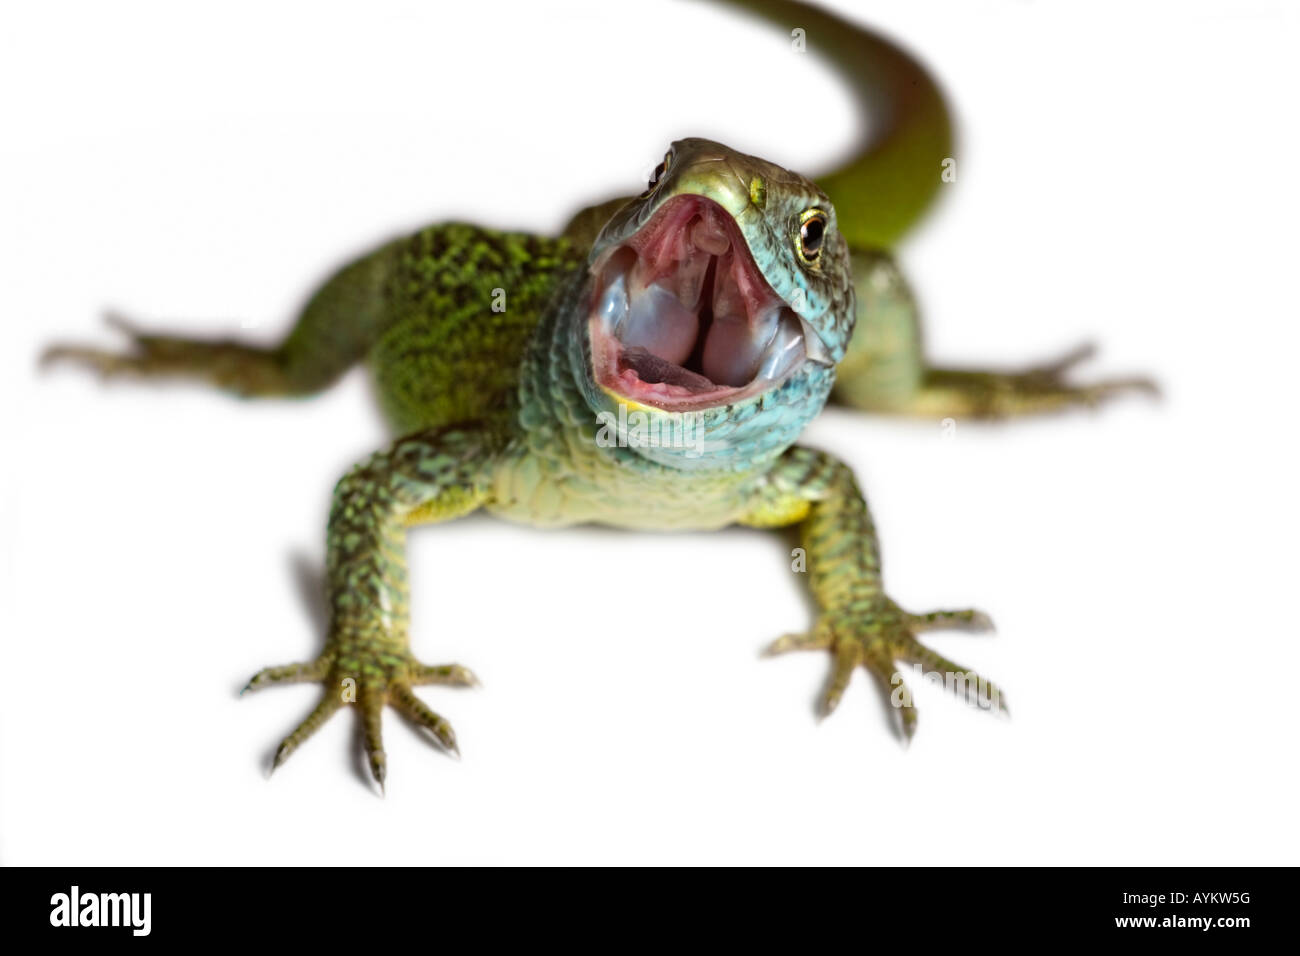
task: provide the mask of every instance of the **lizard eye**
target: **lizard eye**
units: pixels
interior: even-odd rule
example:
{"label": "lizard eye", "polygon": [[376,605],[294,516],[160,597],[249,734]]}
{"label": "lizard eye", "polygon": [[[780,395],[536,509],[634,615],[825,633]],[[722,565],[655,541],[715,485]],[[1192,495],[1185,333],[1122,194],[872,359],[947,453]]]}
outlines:
{"label": "lizard eye", "polygon": [[672,161],[673,155],[670,150],[664,157],[662,161],[654,168],[646,190],[642,193],[640,198],[647,198],[659,183],[662,176],[670,169]]}
{"label": "lizard eye", "polygon": [[810,209],[801,214],[797,250],[801,259],[807,264],[812,265],[817,261],[821,253],[827,222],[826,214],[818,209]]}

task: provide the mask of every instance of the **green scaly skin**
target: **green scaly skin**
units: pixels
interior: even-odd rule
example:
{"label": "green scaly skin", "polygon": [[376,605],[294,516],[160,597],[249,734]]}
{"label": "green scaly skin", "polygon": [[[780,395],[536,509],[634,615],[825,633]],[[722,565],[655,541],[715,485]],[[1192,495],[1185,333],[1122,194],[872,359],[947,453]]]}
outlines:
{"label": "green scaly skin", "polygon": [[[877,538],[868,508],[849,468],[831,455],[793,444],[830,397],[859,408],[935,416],[1008,415],[1094,401],[1134,382],[1075,388],[1059,380],[1063,365],[1011,374],[933,369],[922,358],[916,312],[888,249],[931,201],[952,143],[948,115],[935,84],[915,61],[881,38],[809,6],[765,1],[740,3],[784,26],[805,28],[808,46],[842,66],[863,103],[888,118],[854,162],[822,179],[825,191],[793,172],[701,139],[674,143],[670,169],[644,197],[598,204],[580,212],[558,238],[495,231],[453,222],[388,243],[335,274],[310,301],[286,341],[273,349],[144,333],[118,322],[132,338],[132,350],[120,354],[77,346],[55,346],[46,357],[76,361],[107,375],[196,377],[245,396],[307,395],[325,388],[357,361],[369,364],[397,441],[354,467],[336,486],[327,531],[327,588],[331,623],[324,650],[314,661],[264,669],[248,687],[308,681],[323,684],[321,702],[276,752],[276,767],[332,714],[351,702],[361,715],[371,771],[381,787],[387,774],[380,722],[385,704],[397,708],[451,751],[458,745],[449,724],[411,690],[422,684],[471,685],[474,675],[458,664],[424,665],[409,651],[406,529],[484,509],[510,520],[549,526],[591,522],[633,528],[798,527],[819,615],[812,631],[780,637],[769,650],[828,650],[833,668],[820,705],[829,714],[858,666],[872,674],[889,694],[902,736],[911,738],[917,717],[897,666],[906,661],[946,675],[970,675],[982,704],[1004,710],[998,689],[924,647],[916,636],[932,628],[987,629],[988,617],[972,609],[913,614],[901,610],[884,591]],[[596,382],[588,324],[595,277],[606,257],[676,196],[711,198],[731,218],[764,280],[785,303],[798,302],[809,344],[819,338],[824,350],[766,391],[697,413],[704,453],[663,446],[612,447],[601,441],[600,415],[628,402]],[[823,252],[814,264],[797,251],[798,217],[811,208],[827,215]],[[680,424],[682,414],[637,404],[653,423]]]}

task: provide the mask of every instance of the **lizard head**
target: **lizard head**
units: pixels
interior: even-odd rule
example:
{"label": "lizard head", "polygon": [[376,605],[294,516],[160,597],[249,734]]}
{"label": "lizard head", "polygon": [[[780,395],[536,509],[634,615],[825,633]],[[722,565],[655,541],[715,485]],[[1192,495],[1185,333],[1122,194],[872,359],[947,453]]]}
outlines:
{"label": "lizard head", "polygon": [[[617,211],[597,236],[588,261],[580,382],[596,413],[638,412],[659,440],[633,445],[648,458],[683,467],[739,465],[785,449],[824,404],[852,331],[854,308],[849,253],[828,198],[809,179],[702,138],[674,142],[643,195]],[[664,431],[688,430],[697,438],[693,444],[665,443]]]}

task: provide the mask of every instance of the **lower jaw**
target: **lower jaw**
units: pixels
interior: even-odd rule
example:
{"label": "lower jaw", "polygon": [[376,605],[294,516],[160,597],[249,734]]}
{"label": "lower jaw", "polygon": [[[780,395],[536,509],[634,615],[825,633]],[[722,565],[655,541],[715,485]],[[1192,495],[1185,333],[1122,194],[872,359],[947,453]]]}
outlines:
{"label": "lower jaw", "polygon": [[[809,362],[783,380],[747,398],[732,397],[715,404],[691,405],[650,402],[599,383],[588,371],[580,375],[579,388],[595,429],[596,451],[635,456],[669,468],[686,471],[734,472],[758,470],[785,451],[824,406],[834,379],[834,369]],[[650,435],[649,441],[638,440],[637,429],[643,429]]]}
{"label": "lower jaw", "polygon": [[697,412],[736,404],[756,397],[779,386],[782,381],[796,373],[804,362],[798,361],[778,379],[756,379],[744,385],[732,386],[713,383],[707,386],[692,387],[666,382],[646,382],[623,362],[624,349],[621,343],[602,328],[599,318],[592,318],[589,323],[591,373],[596,386],[615,403],[668,412]]}

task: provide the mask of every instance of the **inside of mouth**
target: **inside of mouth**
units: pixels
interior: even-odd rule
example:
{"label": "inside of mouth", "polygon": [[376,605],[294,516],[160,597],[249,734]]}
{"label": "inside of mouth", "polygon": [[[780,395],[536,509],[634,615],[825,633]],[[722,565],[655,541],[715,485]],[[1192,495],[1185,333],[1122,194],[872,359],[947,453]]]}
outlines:
{"label": "inside of mouth", "polygon": [[793,311],[772,291],[757,268],[734,221],[719,205],[701,196],[679,196],[667,202],[641,230],[616,249],[599,266],[591,325],[604,341],[605,384],[638,399],[708,398],[748,387],[760,389],[785,377],[804,356],[802,326]]}

